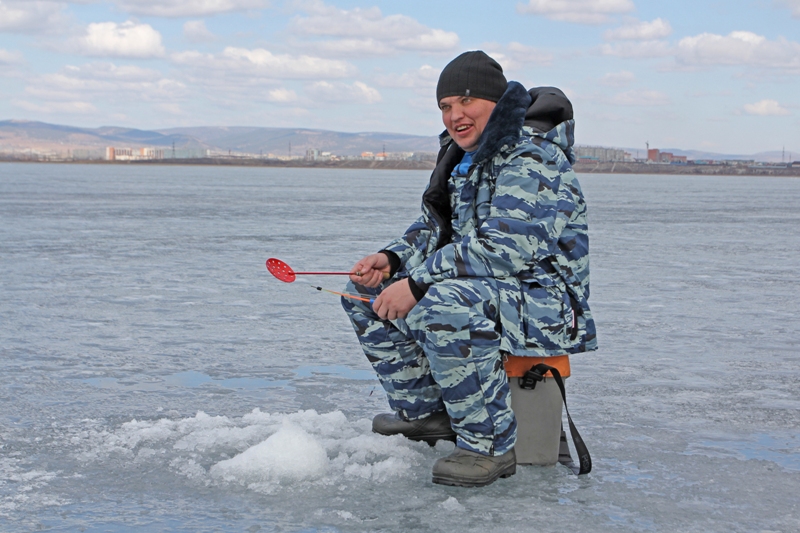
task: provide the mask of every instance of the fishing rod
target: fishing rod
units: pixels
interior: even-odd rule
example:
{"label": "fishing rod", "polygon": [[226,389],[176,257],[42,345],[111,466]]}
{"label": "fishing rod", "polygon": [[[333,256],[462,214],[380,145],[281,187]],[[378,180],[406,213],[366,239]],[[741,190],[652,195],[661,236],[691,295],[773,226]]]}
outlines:
{"label": "fishing rod", "polygon": [[374,303],[375,298],[368,298],[361,295],[357,295],[329,290],[322,287],[311,284],[312,287],[319,291],[322,291],[352,299],[367,302],[371,304]]}
{"label": "fishing rod", "polygon": [[[269,258],[266,262],[266,266],[269,272],[275,277],[281,281],[288,283],[294,282],[297,275],[349,275],[362,276],[361,272],[332,272],[326,271],[318,272],[296,272],[286,263],[276,258]],[[386,271],[383,274],[384,279],[388,279],[389,275]]]}

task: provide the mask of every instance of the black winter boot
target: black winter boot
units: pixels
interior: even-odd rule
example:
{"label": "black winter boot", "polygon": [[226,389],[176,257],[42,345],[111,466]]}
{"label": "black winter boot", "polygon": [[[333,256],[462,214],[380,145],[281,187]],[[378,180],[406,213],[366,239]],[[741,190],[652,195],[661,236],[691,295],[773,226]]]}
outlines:
{"label": "black winter boot", "polygon": [[411,440],[418,441],[423,441],[433,446],[437,440],[443,440],[456,441],[456,435],[450,424],[450,419],[446,411],[442,411],[421,419],[409,421],[403,420],[397,413],[391,414],[380,414],[373,418],[372,430],[376,433],[389,436],[400,434]]}
{"label": "black winter boot", "polygon": [[433,467],[432,474],[432,483],[455,486],[470,487],[479,487],[491,484],[498,478],[506,478],[516,473],[516,458],[514,448],[501,456],[488,456],[457,447],[451,455],[437,460]]}

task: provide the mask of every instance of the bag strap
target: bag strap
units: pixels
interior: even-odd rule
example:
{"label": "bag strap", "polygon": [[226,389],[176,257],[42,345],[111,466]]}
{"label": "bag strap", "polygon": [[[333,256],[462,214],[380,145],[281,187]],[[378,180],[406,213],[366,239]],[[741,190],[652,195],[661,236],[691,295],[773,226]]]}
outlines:
{"label": "bag strap", "polygon": [[565,387],[559,370],[543,363],[539,363],[530,369],[523,377],[519,378],[519,383],[522,388],[531,389],[535,388],[536,382],[544,380],[544,374],[550,370],[561,392],[563,402],[567,417],[571,435],[579,460],[579,466],[575,466],[567,452],[567,460],[562,460],[559,456],[559,462],[570,468],[577,475],[582,475],[591,472],[592,466],[591,458],[588,449],[585,444],[570,416],[567,405]]}

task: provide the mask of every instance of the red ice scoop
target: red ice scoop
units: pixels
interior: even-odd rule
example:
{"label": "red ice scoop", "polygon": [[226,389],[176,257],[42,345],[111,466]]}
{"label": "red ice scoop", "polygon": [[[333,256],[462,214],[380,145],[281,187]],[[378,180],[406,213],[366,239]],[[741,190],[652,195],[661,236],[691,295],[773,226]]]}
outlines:
{"label": "red ice scoop", "polygon": [[295,272],[287,263],[275,258],[269,258],[266,262],[267,268],[272,275],[281,281],[289,283],[294,282],[297,275],[350,275],[352,274],[359,275],[359,273],[343,272]]}

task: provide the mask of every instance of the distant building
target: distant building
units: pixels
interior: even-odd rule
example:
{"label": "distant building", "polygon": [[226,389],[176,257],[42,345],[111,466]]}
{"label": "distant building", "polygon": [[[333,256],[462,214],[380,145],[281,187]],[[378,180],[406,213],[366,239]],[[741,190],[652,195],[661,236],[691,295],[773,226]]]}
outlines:
{"label": "distant building", "polygon": [[145,148],[135,149],[129,148],[107,147],[106,150],[106,160],[113,161],[147,160],[158,159],[164,159],[164,153],[163,149],[151,148]]}
{"label": "distant building", "polygon": [[574,148],[578,160],[603,162],[624,161],[631,159],[631,155],[623,150],[619,149],[596,146],[577,146]]}
{"label": "distant building", "polygon": [[662,152],[658,149],[648,149],[648,162],[672,164],[687,164],[687,156],[677,156],[669,152]]}

